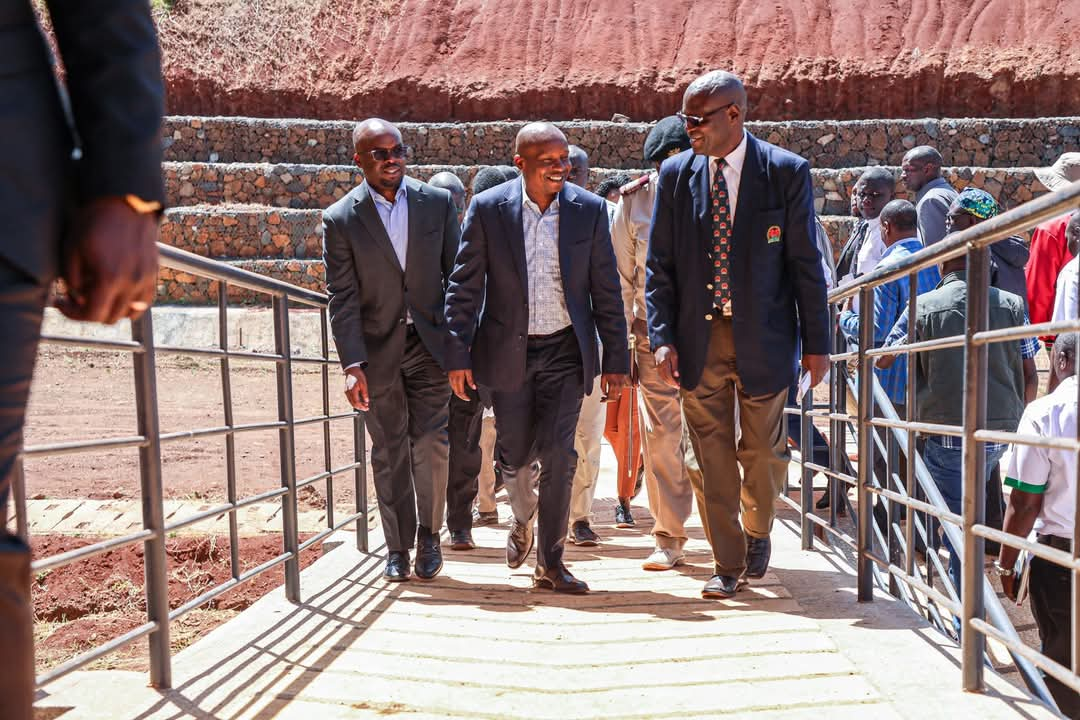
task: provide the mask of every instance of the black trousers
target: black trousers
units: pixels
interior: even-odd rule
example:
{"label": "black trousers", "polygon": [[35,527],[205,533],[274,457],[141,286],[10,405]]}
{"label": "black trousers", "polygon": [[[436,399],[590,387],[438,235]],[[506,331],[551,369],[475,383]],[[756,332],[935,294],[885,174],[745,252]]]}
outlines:
{"label": "black trousers", "polygon": [[7,505],[16,470],[17,456],[21,450],[26,412],[44,308],[47,296],[47,287],[12,266],[0,256],[0,648],[4,648],[4,660],[0,677],[0,719],[30,718],[34,679],[32,621],[30,598],[30,550],[23,541],[7,532]]}
{"label": "black trousers", "polygon": [[370,408],[366,415],[367,427],[372,439],[371,459],[376,495],[388,551],[411,550],[419,526],[429,532],[441,531],[445,508],[448,455],[447,426],[450,389],[447,376],[410,326],[400,372],[388,386],[369,389]]}
{"label": "black trousers", "polygon": [[[1071,584],[1069,572],[1063,568],[1045,560],[1036,557],[1031,559],[1029,586],[1031,608],[1038,630],[1044,655],[1067,667],[1071,667]],[[1048,688],[1063,714],[1070,718],[1080,718],[1080,695],[1047,674],[1044,678]],[[1044,536],[1040,536],[1039,543],[1045,543]]]}
{"label": "black trousers", "polygon": [[537,565],[547,569],[561,564],[567,528],[572,482],[577,460],[574,444],[575,433],[584,393],[582,361],[573,327],[541,338],[530,338],[527,345],[526,377],[521,387],[513,391],[492,392],[498,437],[497,456],[515,520],[523,524],[531,523],[538,514],[537,549]]}
{"label": "black trousers", "polygon": [[476,391],[468,388],[471,400],[465,402],[452,393],[449,403],[449,465],[446,498],[447,509],[446,524],[449,531],[462,531],[472,527],[472,507],[478,493],[478,476],[481,470],[482,454],[479,443],[482,429],[483,405]]}

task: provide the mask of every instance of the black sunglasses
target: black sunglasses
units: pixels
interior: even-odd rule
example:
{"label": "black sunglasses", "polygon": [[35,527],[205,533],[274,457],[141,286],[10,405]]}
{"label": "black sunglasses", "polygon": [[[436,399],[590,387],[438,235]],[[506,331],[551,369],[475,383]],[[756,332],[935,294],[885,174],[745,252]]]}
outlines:
{"label": "black sunglasses", "polygon": [[690,128],[697,127],[706,122],[707,118],[728,108],[738,103],[733,102],[714,109],[706,113],[702,116],[689,115],[680,111],[674,114]]}
{"label": "black sunglasses", "polygon": [[412,148],[407,145],[398,145],[389,149],[379,148],[373,149],[368,151],[374,160],[381,162],[385,162],[392,158],[399,159],[404,159],[412,156]]}

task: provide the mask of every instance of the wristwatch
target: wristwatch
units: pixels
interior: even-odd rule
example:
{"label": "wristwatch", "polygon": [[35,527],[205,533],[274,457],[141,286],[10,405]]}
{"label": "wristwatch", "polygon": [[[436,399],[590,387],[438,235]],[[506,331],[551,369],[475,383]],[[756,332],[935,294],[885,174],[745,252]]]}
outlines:
{"label": "wristwatch", "polygon": [[123,197],[126,204],[139,214],[145,214],[160,213],[162,209],[162,203],[157,201],[147,201],[133,194],[128,194]]}
{"label": "wristwatch", "polygon": [[1015,574],[1015,570],[1012,568],[1006,568],[1002,566],[996,561],[992,564],[993,573],[999,577],[1011,577]]}

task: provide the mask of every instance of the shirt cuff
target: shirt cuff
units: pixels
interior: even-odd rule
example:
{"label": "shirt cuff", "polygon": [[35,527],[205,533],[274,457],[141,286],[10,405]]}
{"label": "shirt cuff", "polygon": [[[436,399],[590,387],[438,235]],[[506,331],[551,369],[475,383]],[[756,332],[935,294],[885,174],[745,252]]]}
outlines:
{"label": "shirt cuff", "polygon": [[344,372],[350,369],[358,367],[362,369],[366,369],[367,363],[365,360],[360,362],[352,363],[344,368],[343,371]]}

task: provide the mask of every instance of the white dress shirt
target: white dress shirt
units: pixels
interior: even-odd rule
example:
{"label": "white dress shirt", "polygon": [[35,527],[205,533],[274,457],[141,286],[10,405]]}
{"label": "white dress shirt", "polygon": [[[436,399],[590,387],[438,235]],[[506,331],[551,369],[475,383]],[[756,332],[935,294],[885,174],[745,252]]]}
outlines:
{"label": "white dress shirt", "polygon": [[[867,233],[861,245],[854,264],[853,275],[855,277],[869,273],[877,267],[886,251],[886,247],[882,238],[880,218],[875,218],[867,221]],[[859,293],[852,298],[852,308],[855,312],[859,312]]]}
{"label": "white dress shirt", "polygon": [[744,130],[743,138],[737,147],[723,158],[713,156],[709,156],[709,177],[710,189],[715,179],[716,169],[721,159],[725,161],[723,172],[729,198],[728,209],[730,221],[734,227],[741,175],[744,164],[747,148],[747,137]]}
{"label": "white dress shirt", "polygon": [[562,330],[572,324],[567,310],[561,273],[559,249],[559,233],[560,211],[558,195],[544,213],[528,196],[523,178],[522,181],[522,218],[528,282],[529,319],[528,330],[529,335],[547,335]]}
{"label": "white dress shirt", "polygon": [[1080,308],[1080,255],[1072,259],[1064,265],[1058,275],[1052,321],[1077,319]]}

